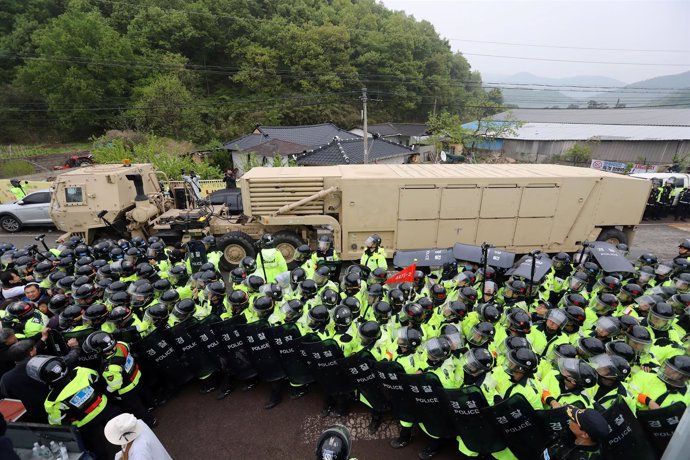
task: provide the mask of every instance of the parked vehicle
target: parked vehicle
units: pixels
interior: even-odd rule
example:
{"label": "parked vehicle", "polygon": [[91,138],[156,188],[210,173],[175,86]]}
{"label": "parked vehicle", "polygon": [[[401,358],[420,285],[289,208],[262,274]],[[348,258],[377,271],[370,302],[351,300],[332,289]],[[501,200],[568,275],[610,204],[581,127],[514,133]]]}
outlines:
{"label": "parked vehicle", "polygon": [[92,154],[81,154],[77,155],[73,155],[68,158],[65,164],[52,167],[54,170],[58,170],[69,169],[82,166],[93,165],[94,163],[94,159]]}
{"label": "parked vehicle", "polygon": [[635,227],[641,220],[651,186],[650,182],[591,169],[552,165],[353,165],[288,168],[254,168],[237,181],[242,197],[242,213],[234,215],[226,208],[203,206],[195,209],[172,209],[162,192],[156,172],[150,164],[98,165],[67,172],[56,179],[51,214],[59,229],[85,237],[89,241],[109,233],[146,236],[156,234],[171,242],[212,234],[218,237],[217,244],[224,255],[220,262],[226,269],[238,264],[244,256],[255,254],[254,241],[267,231],[273,234],[277,245],[289,263],[297,247],[305,241],[314,247],[319,235],[332,234],[335,248],[344,260],[356,260],[361,256],[365,240],[373,233],[378,233],[388,251],[454,246],[456,242],[478,245],[485,241],[513,252],[525,253],[538,248],[546,252],[577,251],[583,241],[604,240],[613,244],[622,243],[631,244]]}
{"label": "parked vehicle", "polygon": [[26,226],[52,226],[53,223],[49,213],[50,207],[51,194],[50,189],[41,189],[27,195],[21,200],[6,204],[0,204],[0,228],[6,232],[14,233]]}

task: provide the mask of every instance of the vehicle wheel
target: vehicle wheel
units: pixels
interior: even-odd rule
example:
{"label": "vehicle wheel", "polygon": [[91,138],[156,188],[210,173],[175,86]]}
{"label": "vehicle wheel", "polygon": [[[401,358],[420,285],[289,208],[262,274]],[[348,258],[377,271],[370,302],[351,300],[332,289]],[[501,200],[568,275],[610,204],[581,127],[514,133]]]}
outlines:
{"label": "vehicle wheel", "polygon": [[280,250],[284,257],[288,265],[290,265],[294,261],[297,247],[305,243],[304,242],[299,235],[292,231],[286,230],[277,232],[273,235],[276,249]]}
{"label": "vehicle wheel", "polygon": [[220,268],[225,271],[229,271],[238,266],[243,258],[247,256],[255,257],[255,251],[252,238],[244,232],[230,232],[220,237],[217,243],[217,247],[221,251],[222,255],[220,259]]}
{"label": "vehicle wheel", "polygon": [[80,160],[77,164],[78,167],[87,166],[93,165],[93,162],[90,160]]}
{"label": "vehicle wheel", "polygon": [[597,241],[604,241],[609,243],[615,246],[622,243],[627,245],[627,238],[625,233],[615,228],[610,228],[603,230],[597,239]]}
{"label": "vehicle wheel", "polygon": [[21,221],[12,215],[6,215],[0,218],[0,228],[9,233],[14,233],[20,231],[22,226]]}

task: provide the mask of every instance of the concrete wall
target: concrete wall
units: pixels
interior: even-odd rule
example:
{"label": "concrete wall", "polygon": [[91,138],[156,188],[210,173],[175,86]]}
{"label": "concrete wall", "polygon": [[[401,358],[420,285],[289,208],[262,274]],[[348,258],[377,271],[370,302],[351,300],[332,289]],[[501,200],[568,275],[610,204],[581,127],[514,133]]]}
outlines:
{"label": "concrete wall", "polygon": [[[690,140],[681,141],[601,141],[592,145],[592,158],[604,160],[623,162],[638,162],[640,158],[645,158],[649,164],[670,164],[675,154],[681,156],[690,153]],[[519,161],[544,163],[550,156],[563,154],[578,141],[534,141],[505,139],[503,149],[506,155]],[[579,140],[580,145],[585,143]]]}

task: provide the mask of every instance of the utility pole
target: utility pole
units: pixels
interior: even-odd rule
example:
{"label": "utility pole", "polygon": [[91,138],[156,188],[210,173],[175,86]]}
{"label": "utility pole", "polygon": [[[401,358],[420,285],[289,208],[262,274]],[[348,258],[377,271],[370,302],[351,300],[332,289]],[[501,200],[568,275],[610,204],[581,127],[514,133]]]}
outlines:
{"label": "utility pole", "polygon": [[363,105],[363,129],[364,133],[363,144],[363,160],[364,164],[368,164],[369,157],[368,146],[368,131],[367,108],[367,89],[365,86],[362,90],[362,94],[361,98]]}

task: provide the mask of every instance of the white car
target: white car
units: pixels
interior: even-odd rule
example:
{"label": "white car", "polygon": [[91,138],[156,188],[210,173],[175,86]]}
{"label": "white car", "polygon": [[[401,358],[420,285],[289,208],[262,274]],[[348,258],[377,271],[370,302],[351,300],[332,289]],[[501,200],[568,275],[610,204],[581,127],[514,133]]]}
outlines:
{"label": "white car", "polygon": [[49,189],[42,189],[29,194],[21,200],[12,203],[4,204],[0,204],[0,228],[6,232],[15,233],[25,226],[52,226],[53,222],[49,214],[51,193]]}

